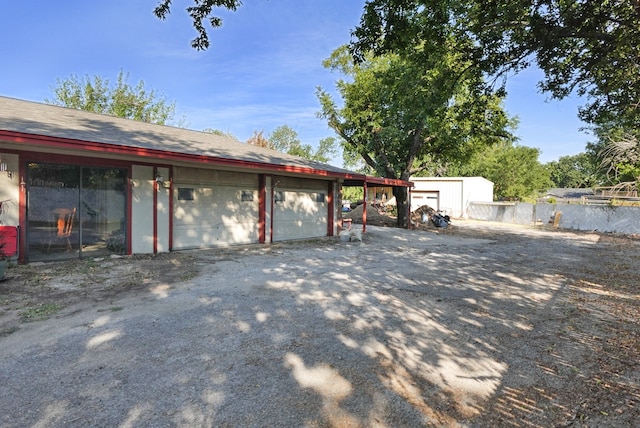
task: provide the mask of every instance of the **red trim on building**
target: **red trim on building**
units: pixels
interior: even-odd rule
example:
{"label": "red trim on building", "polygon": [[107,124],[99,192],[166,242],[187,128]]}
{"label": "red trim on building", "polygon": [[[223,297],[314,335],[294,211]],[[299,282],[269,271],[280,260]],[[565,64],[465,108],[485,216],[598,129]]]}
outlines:
{"label": "red trim on building", "polygon": [[[258,170],[319,177],[325,179],[341,179],[346,186],[363,186],[365,193],[365,204],[363,208],[363,232],[366,232],[366,193],[368,184],[393,187],[412,187],[412,183],[401,180],[369,176],[355,173],[322,170],[309,167],[275,164],[203,155],[190,154],[105,143],[0,130],[0,139],[7,142],[26,146],[18,149],[5,149],[9,153],[17,153],[20,157],[19,173],[22,184],[26,179],[26,161],[36,161],[54,163],[120,167],[128,169],[126,240],[127,244],[126,253],[132,255],[132,164],[154,166],[154,175],[158,167],[169,167],[171,177],[173,173],[173,162],[183,162],[238,169]],[[19,259],[21,263],[26,262],[27,246],[26,236],[27,200],[26,185],[20,184],[19,211],[20,237],[19,242],[20,252]],[[271,176],[262,174],[263,180],[260,186],[260,204],[259,235],[262,243],[266,241],[266,177]],[[329,184],[329,200],[328,236],[332,236],[335,219],[334,181]],[[154,238],[153,251],[157,254],[158,238],[158,224],[157,211],[158,185],[154,176]],[[171,180],[169,200],[169,252],[173,247],[173,180]],[[270,187],[271,191],[270,228],[270,242],[273,242],[274,202],[273,181]],[[64,154],[35,152],[32,150],[47,149],[76,150],[81,154],[68,155]],[[117,159],[101,157],[92,157],[95,153],[104,156],[120,156],[131,157],[136,159]]]}
{"label": "red trim on building", "polygon": [[[360,180],[367,178],[365,175],[336,172],[304,167],[259,162],[202,155],[198,155],[135,147],[83,141],[56,137],[51,137],[0,130],[0,137],[9,142],[27,144],[31,147],[49,147],[61,149],[81,150],[86,152],[141,157],[155,160],[193,162],[204,164],[239,168],[256,169],[299,174]],[[153,165],[159,165],[156,161]]]}
{"label": "red trim on building", "polygon": [[274,199],[275,193],[274,189],[273,176],[270,176],[270,230],[270,243],[273,243],[273,237],[274,217]]}
{"label": "red trim on building", "polygon": [[20,156],[20,164],[22,165],[31,161],[43,163],[54,164],[79,165],[84,166],[107,167],[111,167],[128,168],[133,162],[129,160],[125,160],[106,158],[96,158],[80,155],[67,155],[51,153],[34,152],[30,151],[20,150],[19,151],[11,152]]}
{"label": "red trim on building", "polygon": [[411,217],[411,211],[412,191],[410,186],[407,190],[408,205],[406,222],[407,220],[407,229],[410,230],[414,229],[412,224]]}
{"label": "red trim on building", "polygon": [[156,178],[158,174],[158,170],[157,167],[153,167],[152,179],[153,183],[153,211],[152,215],[153,219],[153,254],[157,254],[158,250],[158,198],[159,184]]}
{"label": "red trim on building", "polygon": [[19,252],[18,261],[22,264],[27,262],[27,229],[26,225],[27,213],[27,202],[26,179],[26,162],[21,161],[19,164],[19,206]]}
{"label": "red trim on building", "polygon": [[126,231],[126,254],[131,256],[132,252],[132,230],[133,202],[133,198],[132,191],[133,185],[132,170],[132,166],[129,166],[128,170],[127,185],[127,193],[126,197],[127,203],[127,212]]}
{"label": "red trim on building", "polygon": [[367,217],[366,213],[367,207],[367,189],[368,191],[367,184],[366,180],[363,184],[363,205],[362,222],[363,226],[362,230],[362,234],[366,232],[366,221]]}
{"label": "red trim on building", "polygon": [[327,199],[328,207],[328,213],[327,236],[334,236],[335,203],[334,192],[334,182],[329,182],[328,185]]}
{"label": "red trim on building", "polygon": [[193,162],[204,164],[241,168],[269,170],[269,171],[313,175],[324,177],[343,178],[345,185],[361,185],[366,181],[367,183],[385,186],[411,187],[412,183],[401,180],[388,178],[367,176],[363,174],[336,172],[304,167],[266,163],[202,155],[198,155],[135,147],[84,141],[78,140],[21,133],[12,131],[0,130],[0,137],[9,142],[27,144],[31,147],[50,147],[62,149],[80,150],[92,153],[97,153],[132,156],[151,159],[150,164],[159,165],[158,160]]}
{"label": "red trim on building", "polygon": [[169,228],[168,235],[169,233],[168,239],[169,251],[173,251],[173,217],[174,213],[173,198],[174,189],[173,184],[173,166],[169,166],[169,193],[168,200],[169,208],[168,206],[169,214]]}

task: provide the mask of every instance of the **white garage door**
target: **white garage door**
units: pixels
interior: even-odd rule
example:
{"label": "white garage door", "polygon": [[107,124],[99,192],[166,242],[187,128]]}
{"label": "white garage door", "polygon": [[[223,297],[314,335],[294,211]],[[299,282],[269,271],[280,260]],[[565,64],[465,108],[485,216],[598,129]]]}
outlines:
{"label": "white garage door", "polygon": [[254,174],[245,174],[217,171],[175,168],[174,177],[174,194],[173,249],[202,248],[238,244],[255,243],[259,241],[258,223],[259,218],[258,176]]}
{"label": "white garage door", "polygon": [[[290,180],[281,180],[278,186],[274,188],[273,229],[273,241],[281,241],[291,239],[300,239],[326,236],[328,228],[328,197],[327,192],[328,186],[326,182],[305,180],[294,183]],[[285,187],[287,184],[298,188]]]}
{"label": "white garage door", "polygon": [[422,206],[427,205],[437,211],[440,209],[439,192],[437,191],[411,191],[411,209],[412,211],[421,207]]}

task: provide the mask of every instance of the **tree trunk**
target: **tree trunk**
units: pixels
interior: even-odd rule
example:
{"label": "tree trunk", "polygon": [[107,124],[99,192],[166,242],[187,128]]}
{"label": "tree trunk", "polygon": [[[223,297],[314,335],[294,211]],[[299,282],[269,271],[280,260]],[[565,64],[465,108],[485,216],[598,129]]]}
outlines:
{"label": "tree trunk", "polygon": [[409,205],[407,187],[393,187],[393,194],[396,199],[397,207],[397,223],[398,227],[407,228],[408,226],[408,216],[410,208]]}

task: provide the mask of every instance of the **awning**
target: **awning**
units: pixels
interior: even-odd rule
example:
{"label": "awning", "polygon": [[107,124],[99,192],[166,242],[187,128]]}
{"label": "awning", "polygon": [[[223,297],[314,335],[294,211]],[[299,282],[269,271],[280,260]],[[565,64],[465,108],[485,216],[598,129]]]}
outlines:
{"label": "awning", "polygon": [[[362,226],[363,224],[362,233],[366,232],[366,212],[367,208],[366,197],[366,190],[369,186],[380,187],[403,187],[410,188],[414,187],[414,183],[409,181],[380,177],[362,175],[361,177],[353,176],[354,177],[345,178],[342,185],[350,187],[363,187],[365,191],[363,207]],[[410,227],[411,222],[410,215],[410,208],[407,211],[407,217],[406,221],[407,227]]]}

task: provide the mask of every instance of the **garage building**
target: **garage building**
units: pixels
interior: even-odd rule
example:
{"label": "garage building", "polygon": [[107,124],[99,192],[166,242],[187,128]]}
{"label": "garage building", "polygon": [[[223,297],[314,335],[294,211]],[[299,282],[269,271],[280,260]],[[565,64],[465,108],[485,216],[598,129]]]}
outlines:
{"label": "garage building", "polygon": [[2,227],[18,227],[18,257],[21,262],[111,254],[159,253],[168,251],[330,236],[337,234],[340,223],[340,190],[343,183],[385,186],[412,186],[409,182],[367,176],[339,168],[243,143],[225,136],[129,120],[50,105],[0,97],[0,220]]}
{"label": "garage building", "polygon": [[411,192],[411,212],[426,204],[437,211],[441,211],[453,218],[467,218],[467,210],[471,202],[493,202],[493,183],[482,177],[411,177],[410,181],[415,185]]}

